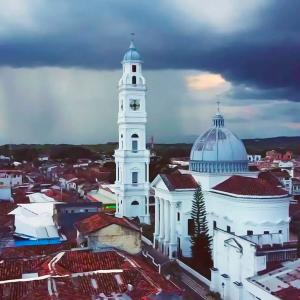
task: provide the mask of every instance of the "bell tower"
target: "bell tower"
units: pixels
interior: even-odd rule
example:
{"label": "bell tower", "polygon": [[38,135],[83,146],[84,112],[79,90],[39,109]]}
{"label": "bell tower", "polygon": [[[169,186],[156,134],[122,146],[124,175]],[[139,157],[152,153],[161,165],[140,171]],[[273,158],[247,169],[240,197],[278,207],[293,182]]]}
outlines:
{"label": "bell tower", "polygon": [[119,111],[118,116],[119,138],[119,144],[118,148],[115,152],[116,174],[115,189],[117,196],[116,217],[138,217],[142,223],[150,223],[149,206],[149,170],[150,152],[146,148],[146,124],[147,120],[145,96],[146,92],[146,84],[145,79],[142,74],[142,62],[141,57],[132,40],[129,47],[124,56],[122,63],[123,69],[123,73],[118,85],[119,95]]}

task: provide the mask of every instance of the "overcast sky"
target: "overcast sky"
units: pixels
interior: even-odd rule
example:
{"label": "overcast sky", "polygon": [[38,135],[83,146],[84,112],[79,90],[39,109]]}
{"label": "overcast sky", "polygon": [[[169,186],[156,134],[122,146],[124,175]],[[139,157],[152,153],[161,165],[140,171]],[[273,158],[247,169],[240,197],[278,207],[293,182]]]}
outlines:
{"label": "overcast sky", "polygon": [[0,143],[100,143],[117,140],[117,82],[121,75],[120,61],[129,44],[130,32],[135,32],[135,43],[144,60],[144,74],[148,84],[147,105],[148,117],[147,134],[159,142],[171,142],[192,141],[194,136],[200,134],[211,125],[211,118],[216,110],[216,101],[221,100],[221,110],[225,117],[225,124],[242,138],[300,135],[300,0],[281,1],[269,0],[157,0],[146,1],[136,0],[0,0]]}

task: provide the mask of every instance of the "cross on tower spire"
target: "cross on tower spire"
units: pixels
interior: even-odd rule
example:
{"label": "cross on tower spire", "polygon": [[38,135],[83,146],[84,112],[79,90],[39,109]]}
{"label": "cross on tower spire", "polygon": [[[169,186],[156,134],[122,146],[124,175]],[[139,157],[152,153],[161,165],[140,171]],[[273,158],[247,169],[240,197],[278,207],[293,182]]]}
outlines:
{"label": "cross on tower spire", "polygon": [[220,104],[221,102],[219,100],[215,103],[217,103],[217,111],[220,115]]}

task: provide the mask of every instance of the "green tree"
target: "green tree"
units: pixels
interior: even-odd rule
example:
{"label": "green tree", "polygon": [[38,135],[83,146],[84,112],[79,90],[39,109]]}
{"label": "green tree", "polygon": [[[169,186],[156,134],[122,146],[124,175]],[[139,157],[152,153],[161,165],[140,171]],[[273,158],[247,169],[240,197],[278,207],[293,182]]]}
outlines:
{"label": "green tree", "polygon": [[203,275],[209,278],[210,276],[210,268],[213,266],[211,252],[211,247],[212,239],[209,235],[208,223],[206,217],[206,213],[205,202],[201,187],[201,186],[195,191],[193,200],[192,205],[192,209],[191,216],[193,220],[194,228],[191,238],[192,247],[191,245],[192,255],[192,263],[193,267]]}

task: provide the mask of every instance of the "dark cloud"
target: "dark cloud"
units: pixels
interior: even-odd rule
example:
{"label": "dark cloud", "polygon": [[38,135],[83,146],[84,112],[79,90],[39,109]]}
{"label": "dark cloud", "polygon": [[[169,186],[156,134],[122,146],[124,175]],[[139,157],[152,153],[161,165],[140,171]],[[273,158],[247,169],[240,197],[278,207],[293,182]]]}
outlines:
{"label": "dark cloud", "polygon": [[[245,85],[252,88],[251,90],[240,89],[236,91],[235,97],[245,98],[284,99],[299,101],[300,71],[300,0],[273,1],[256,11],[252,17],[255,21],[239,30],[223,31],[214,29],[204,22],[199,24],[195,21],[185,22],[188,17],[180,14],[168,1],[140,1],[136,0],[124,1],[101,1],[91,0],[87,3],[78,0],[68,1],[53,0],[33,7],[30,15],[34,23],[30,28],[19,26],[8,26],[6,34],[0,38],[0,64],[16,67],[53,66],[74,67],[98,69],[119,69],[119,62],[125,47],[128,45],[129,32],[136,31],[136,43],[144,58],[147,69],[197,69],[220,73],[228,80],[237,85]],[[222,14],[221,8],[216,8],[216,14]]]}

